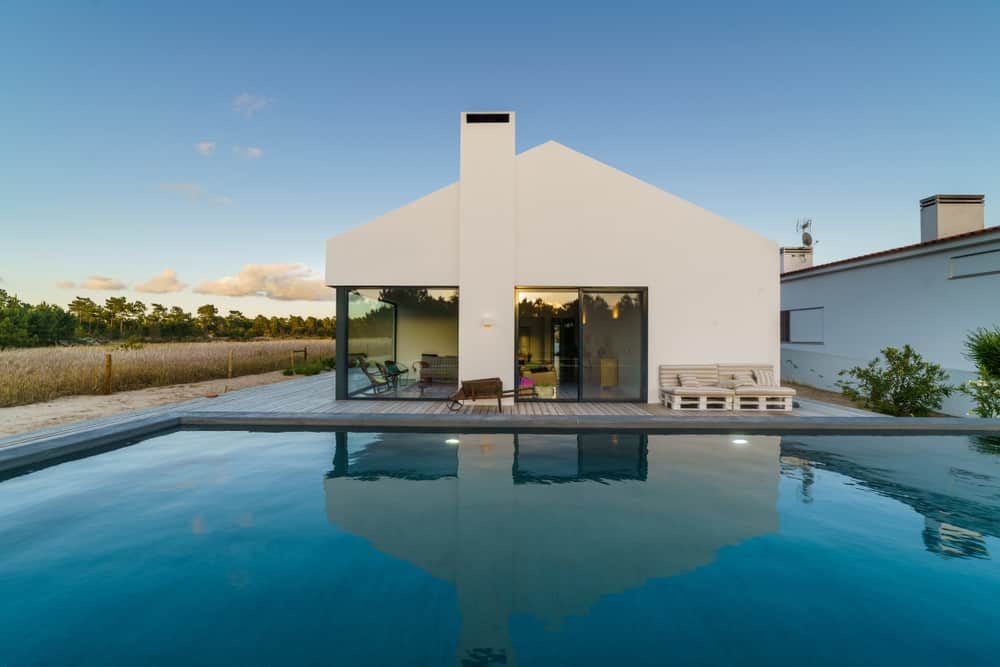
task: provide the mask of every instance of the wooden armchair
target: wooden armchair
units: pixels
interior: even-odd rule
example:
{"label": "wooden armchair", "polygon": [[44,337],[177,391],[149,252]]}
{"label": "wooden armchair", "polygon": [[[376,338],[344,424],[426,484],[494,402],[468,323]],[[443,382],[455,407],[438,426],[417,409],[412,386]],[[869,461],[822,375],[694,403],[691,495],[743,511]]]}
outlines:
{"label": "wooden armchair", "polygon": [[458,412],[463,406],[462,401],[471,400],[496,399],[498,410],[502,414],[502,399],[507,397],[530,398],[536,396],[534,387],[523,387],[518,389],[504,390],[502,380],[497,377],[462,381],[459,389],[449,397],[449,410]]}

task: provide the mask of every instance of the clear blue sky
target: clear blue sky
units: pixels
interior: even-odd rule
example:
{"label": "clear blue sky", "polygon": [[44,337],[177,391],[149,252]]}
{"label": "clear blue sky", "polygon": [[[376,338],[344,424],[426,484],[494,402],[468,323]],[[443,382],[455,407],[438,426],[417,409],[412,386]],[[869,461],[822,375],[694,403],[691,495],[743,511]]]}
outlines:
{"label": "clear blue sky", "polygon": [[[1000,222],[1000,2],[674,3],[616,3],[593,9],[581,3],[342,4],[156,2],[103,1],[3,2],[0,10],[0,286],[26,299],[65,303],[78,293],[100,300],[114,294],[191,307],[207,301],[253,313],[332,312],[330,303],[178,293],[142,294],[132,289],[168,268],[189,287],[239,274],[244,265],[303,265],[268,292],[275,294],[323,267],[323,239],[456,180],[460,110],[509,108],[518,112],[519,151],[552,138],[786,244],[795,242],[795,218],[813,217],[819,262],[918,241],[918,198],[939,192],[986,193],[988,225]],[[125,292],[86,290],[78,286],[92,275],[128,284]],[[215,144],[209,156],[196,149],[203,142]],[[229,284],[254,284],[246,274]]]}

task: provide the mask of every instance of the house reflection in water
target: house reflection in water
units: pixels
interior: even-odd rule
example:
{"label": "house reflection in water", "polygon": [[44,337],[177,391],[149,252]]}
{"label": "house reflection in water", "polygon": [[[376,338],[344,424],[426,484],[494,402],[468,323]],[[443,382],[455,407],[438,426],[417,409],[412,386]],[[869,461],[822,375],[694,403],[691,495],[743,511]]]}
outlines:
{"label": "house reflection in water", "polygon": [[924,517],[923,541],[927,550],[946,558],[990,558],[984,536],[1000,537],[1000,481],[996,472],[998,453],[987,448],[991,439],[980,436],[840,436],[786,436],[781,443],[781,467],[784,475],[794,474],[801,479],[800,496],[804,502],[811,502],[815,470],[828,471],[847,476],[873,491],[907,505]]}
{"label": "house reflection in water", "polygon": [[529,614],[557,630],[567,616],[584,615],[602,598],[642,586],[649,579],[667,577],[711,563],[720,548],[778,530],[777,504],[779,437],[753,436],[733,440],[732,436],[704,435],[667,436],[627,434],[544,435],[363,434],[339,434],[334,466],[324,482],[328,520],[368,541],[381,552],[407,561],[456,587],[463,622],[456,659],[477,664],[516,663],[507,625],[512,614]]}

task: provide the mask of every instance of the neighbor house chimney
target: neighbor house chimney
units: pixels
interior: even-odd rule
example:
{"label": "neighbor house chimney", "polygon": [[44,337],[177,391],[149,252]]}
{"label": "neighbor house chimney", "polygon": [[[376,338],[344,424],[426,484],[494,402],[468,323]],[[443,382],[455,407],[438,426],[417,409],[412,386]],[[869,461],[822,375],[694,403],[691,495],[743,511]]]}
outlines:
{"label": "neighbor house chimney", "polygon": [[925,242],[984,229],[984,208],[985,196],[981,194],[939,194],[920,200],[921,224],[921,242]]}
{"label": "neighbor house chimney", "polygon": [[809,246],[802,246],[800,247],[784,247],[780,248],[780,271],[782,274],[787,272],[813,267],[813,247]]}

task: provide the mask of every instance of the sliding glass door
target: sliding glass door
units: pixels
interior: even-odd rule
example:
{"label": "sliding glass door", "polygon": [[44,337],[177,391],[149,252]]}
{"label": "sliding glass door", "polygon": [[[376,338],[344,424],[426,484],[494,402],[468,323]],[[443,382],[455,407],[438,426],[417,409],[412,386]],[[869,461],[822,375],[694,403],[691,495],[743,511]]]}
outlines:
{"label": "sliding glass door", "polygon": [[645,288],[520,288],[516,290],[517,312],[516,360],[519,386],[535,389],[536,400],[643,401],[646,396],[646,323]]}
{"label": "sliding glass door", "polygon": [[555,289],[551,290],[518,290],[517,366],[520,386],[535,388],[538,398],[548,400],[578,400],[579,382],[579,324],[579,295],[577,290]]}
{"label": "sliding glass door", "polygon": [[581,400],[639,401],[644,395],[645,356],[644,335],[645,329],[643,295],[641,291],[606,291],[584,290],[582,297],[582,323],[583,343]]}

